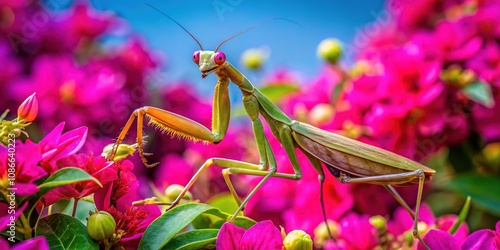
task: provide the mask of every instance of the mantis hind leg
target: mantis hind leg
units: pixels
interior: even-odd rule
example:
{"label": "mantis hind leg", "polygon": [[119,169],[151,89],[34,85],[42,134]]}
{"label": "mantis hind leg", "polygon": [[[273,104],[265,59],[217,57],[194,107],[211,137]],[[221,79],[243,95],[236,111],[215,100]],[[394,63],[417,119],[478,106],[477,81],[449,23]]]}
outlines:
{"label": "mantis hind leg", "polygon": [[377,176],[354,178],[348,176],[342,172],[339,178],[340,181],[344,183],[376,183],[380,184],[392,182],[400,183],[404,183],[417,178],[418,180],[418,189],[416,201],[416,207],[414,213],[398,193],[392,186],[388,185],[384,185],[389,191],[396,199],[409,213],[413,217],[414,221],[413,230],[413,236],[418,239],[421,244],[427,249],[430,249],[421,237],[418,231],[418,219],[424,184],[425,180],[425,175],[423,171],[419,169],[411,172],[398,174]]}
{"label": "mantis hind leg", "polygon": [[306,151],[301,148],[300,147],[301,150],[308,159],[311,164],[315,169],[318,173],[318,179],[320,183],[320,202],[322,210],[323,219],[327,229],[328,235],[331,239],[335,240],[328,224],[325,205],[324,204],[324,185],[325,177],[323,169],[320,161],[315,157]]}

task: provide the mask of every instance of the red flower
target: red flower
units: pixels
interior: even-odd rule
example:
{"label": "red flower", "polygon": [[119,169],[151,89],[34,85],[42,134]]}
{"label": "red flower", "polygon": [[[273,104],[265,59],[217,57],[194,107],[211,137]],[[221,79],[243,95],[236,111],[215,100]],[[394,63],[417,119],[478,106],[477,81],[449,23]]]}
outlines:
{"label": "red flower", "polygon": [[[60,169],[66,167],[76,167],[84,170],[99,181],[102,185],[106,185],[117,178],[117,174],[116,169],[112,167],[113,163],[107,162],[105,158],[101,156],[97,156],[81,154],[71,155],[56,162],[57,168]],[[79,199],[94,193],[101,188],[99,185],[92,181],[85,181],[83,182],[79,182],[59,187],[46,194],[43,199],[45,205],[49,205],[63,198],[70,199],[72,198]]]}

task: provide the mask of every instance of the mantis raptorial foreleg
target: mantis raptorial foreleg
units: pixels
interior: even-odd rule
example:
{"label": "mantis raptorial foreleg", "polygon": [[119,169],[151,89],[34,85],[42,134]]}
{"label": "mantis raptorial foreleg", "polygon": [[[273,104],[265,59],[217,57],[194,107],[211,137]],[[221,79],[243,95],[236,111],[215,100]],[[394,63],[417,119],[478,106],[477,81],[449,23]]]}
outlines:
{"label": "mantis raptorial foreleg", "polygon": [[179,137],[195,141],[203,141],[217,143],[223,139],[227,130],[229,122],[230,106],[227,87],[230,81],[227,79],[220,79],[215,88],[213,106],[212,131],[195,121],[169,111],[150,106],[146,106],[135,110],[130,117],[118,137],[114,147],[107,160],[113,160],[118,147],[122,142],[134,121],[137,117],[137,141],[139,154],[144,165],[148,167],[154,167],[159,163],[148,164],[146,157],[150,154],[144,153],[142,131],[143,127],[144,117],[150,118],[150,123],[155,125],[161,130]]}

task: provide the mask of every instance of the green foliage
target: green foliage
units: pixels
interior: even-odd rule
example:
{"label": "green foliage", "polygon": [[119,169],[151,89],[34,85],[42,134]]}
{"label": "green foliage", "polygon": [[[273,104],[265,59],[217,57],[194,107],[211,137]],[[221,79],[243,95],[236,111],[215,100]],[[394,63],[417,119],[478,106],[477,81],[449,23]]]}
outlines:
{"label": "green foliage", "polygon": [[480,206],[495,215],[500,216],[500,189],[496,188],[500,182],[500,176],[495,176],[483,175],[475,173],[462,173],[464,174],[459,174],[451,180],[444,183],[442,187],[446,189],[451,190],[465,197],[470,196],[476,205]]}
{"label": "green foliage", "polygon": [[30,202],[26,210],[28,219],[30,218],[35,206],[47,192],[57,187],[65,185],[79,182],[84,181],[93,181],[100,186],[102,186],[98,180],[93,177],[83,170],[78,168],[71,167],[67,167],[59,170],[54,173],[46,179],[39,186],[39,191],[34,195],[28,198],[26,202]]}
{"label": "green foliage", "polygon": [[198,229],[178,234],[164,247],[161,249],[170,250],[179,250],[200,249],[204,249],[215,248],[215,243],[216,239],[219,229]]}
{"label": "green foliage", "polygon": [[[230,215],[210,205],[198,203],[186,203],[178,206],[168,211],[151,223],[144,233],[139,245],[139,249],[197,249],[207,247],[215,244],[216,233],[219,227],[223,223],[207,224],[207,226],[214,226],[217,228],[199,229],[193,230],[186,233],[179,233],[184,229],[188,227],[192,222],[200,216],[206,214],[215,216],[224,221],[228,219]],[[244,217],[239,217],[235,220],[235,224],[241,227],[248,228],[256,223],[252,220]],[[198,222],[198,227],[201,225]],[[173,248],[172,246],[178,247]]]}
{"label": "green foliage", "polygon": [[470,99],[485,106],[486,107],[490,108],[494,106],[495,104],[492,93],[491,87],[487,83],[479,81],[477,81],[470,84],[469,84],[463,88],[462,93]]}
{"label": "green foliage", "polygon": [[94,249],[99,249],[99,244],[88,235],[86,227],[77,219],[64,214],[54,214],[47,217],[43,218],[38,222],[38,226],[36,230],[36,236],[45,236],[51,249],[85,249],[89,250]]}

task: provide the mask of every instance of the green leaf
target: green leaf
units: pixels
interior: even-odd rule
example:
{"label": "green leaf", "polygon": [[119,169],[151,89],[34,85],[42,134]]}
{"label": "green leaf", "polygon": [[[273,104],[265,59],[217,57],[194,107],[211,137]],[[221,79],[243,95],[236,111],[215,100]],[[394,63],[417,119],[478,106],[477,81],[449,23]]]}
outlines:
{"label": "green leaf", "polygon": [[500,189],[497,187],[500,182],[500,176],[490,176],[480,175],[476,173],[464,173],[459,175],[458,175],[453,179],[443,184],[443,188],[454,191],[465,197],[470,196],[476,205],[480,206],[487,210],[493,214],[500,216]]}
{"label": "green leaf", "polygon": [[178,233],[192,222],[196,218],[201,214],[204,213],[215,215],[223,219],[228,217],[219,210],[218,209],[206,204],[196,203],[188,203],[177,206],[159,217],[150,224],[144,233],[139,245],[139,249],[157,249],[164,248],[174,237]]}
{"label": "green leaf", "polygon": [[234,222],[234,224],[245,229],[248,229],[257,223],[253,220],[247,217],[237,217]]}
{"label": "green leaf", "polygon": [[102,187],[102,184],[96,179],[83,170],[79,168],[70,167],[66,167],[59,170],[54,173],[46,179],[43,183],[39,185],[39,191],[28,200],[29,204],[26,210],[28,213],[28,219],[29,219],[35,206],[46,193],[55,188],[61,186],[78,182],[85,181],[93,181]]}
{"label": "green leaf", "polygon": [[216,239],[219,229],[199,229],[197,230],[190,231],[188,232],[177,234],[165,247],[161,248],[167,250],[180,250],[199,249],[206,248],[212,245],[215,249],[215,243]]}
{"label": "green leaf", "polygon": [[68,184],[70,184],[82,181],[87,181],[91,180],[98,184],[102,188],[102,184],[96,179],[80,168],[70,167],[60,169],[46,179],[39,187],[40,191],[45,190],[50,190],[56,187]]}
{"label": "green leaf", "polygon": [[487,83],[479,81],[477,81],[470,84],[469,84],[462,89],[462,93],[467,97],[472,100],[488,108],[494,107],[495,103],[493,97],[491,88]]}
{"label": "green leaf", "polygon": [[230,214],[233,214],[238,208],[238,206],[236,202],[231,194],[226,192],[227,193],[223,193],[212,196],[206,203],[215,207],[219,209],[223,212]]}
{"label": "green leaf", "polygon": [[284,83],[280,84],[275,84],[267,85],[258,89],[272,102],[276,102],[283,98],[285,96],[292,93],[296,92],[300,89],[297,85],[290,83]]}
{"label": "green leaf", "polygon": [[457,220],[452,226],[449,230],[449,233],[453,235],[458,229],[462,223],[463,222],[465,221],[468,215],[470,209],[471,197],[469,196],[467,196],[466,201],[460,212]]}
{"label": "green leaf", "polygon": [[90,237],[85,226],[77,219],[64,214],[54,214],[40,220],[36,229],[36,236],[45,236],[48,242],[50,249],[99,249],[99,244]]}

